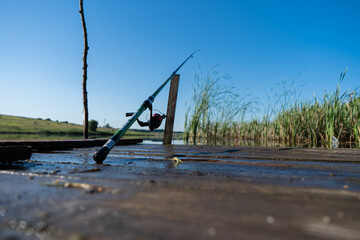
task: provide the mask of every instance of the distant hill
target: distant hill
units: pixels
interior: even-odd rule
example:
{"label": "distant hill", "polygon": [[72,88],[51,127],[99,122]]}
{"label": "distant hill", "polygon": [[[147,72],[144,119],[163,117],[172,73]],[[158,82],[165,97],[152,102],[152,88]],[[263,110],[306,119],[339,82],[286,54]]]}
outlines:
{"label": "distant hill", "polygon": [[[51,119],[31,118],[21,117],[17,116],[1,115],[0,113],[0,138],[5,139],[7,135],[55,135],[60,136],[62,135],[66,137],[68,136],[72,138],[76,137],[78,138],[82,138],[83,132],[83,126],[79,124],[75,124],[66,122],[52,121]],[[141,130],[131,129],[125,134],[124,138],[141,138],[158,139],[162,138],[163,134],[163,130],[160,130],[152,132],[148,130]],[[111,137],[118,129],[110,128],[104,128],[100,127],[94,132],[90,132],[90,138]],[[177,138],[181,137],[182,133],[178,131],[176,134]]]}

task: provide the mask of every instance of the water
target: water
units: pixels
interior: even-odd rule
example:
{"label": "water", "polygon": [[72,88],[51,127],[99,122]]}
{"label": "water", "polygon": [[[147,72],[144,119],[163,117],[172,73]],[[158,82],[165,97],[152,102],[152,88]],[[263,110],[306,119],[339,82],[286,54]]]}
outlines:
{"label": "water", "polygon": [[[163,140],[161,139],[144,139],[143,142],[143,144],[154,144],[161,145],[163,144]],[[188,145],[185,141],[178,139],[174,139],[176,140],[172,140],[171,144],[174,145]]]}

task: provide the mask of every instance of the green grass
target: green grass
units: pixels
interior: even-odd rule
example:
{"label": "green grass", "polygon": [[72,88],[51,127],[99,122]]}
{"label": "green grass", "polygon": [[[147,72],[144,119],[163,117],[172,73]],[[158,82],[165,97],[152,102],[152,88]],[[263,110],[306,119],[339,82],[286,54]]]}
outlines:
{"label": "green grass", "polygon": [[[0,115],[0,140],[17,140],[24,139],[28,140],[32,139],[36,140],[45,139],[68,139],[83,138],[83,126],[78,124],[74,124],[66,122],[52,121],[49,119],[44,120],[42,119],[38,119],[4,115]],[[145,130],[135,130],[130,129],[123,137],[129,139],[134,138],[157,139],[162,139],[163,135],[163,131],[156,131],[152,132]],[[119,129],[109,128],[104,128],[100,127],[94,132],[90,131],[90,138],[109,138]],[[182,133],[175,133],[175,138],[182,138]]]}
{"label": "green grass", "polygon": [[65,133],[74,134],[82,134],[82,126],[80,125],[63,122],[59,122],[55,121],[38,119],[28,118],[4,115],[0,115],[0,133],[17,134],[67,134]]}
{"label": "green grass", "polygon": [[[341,84],[344,79],[346,72],[340,74],[340,78],[338,84],[333,92],[325,92],[320,99],[316,97],[306,101],[300,101],[300,94],[298,94],[296,86],[288,87],[285,81],[275,88],[281,93],[274,92],[274,96],[267,107],[264,115],[262,119],[254,118],[249,121],[243,121],[244,114],[252,114],[249,110],[251,105],[245,103],[252,101],[236,100],[246,104],[240,105],[236,105],[230,101],[224,101],[224,107],[231,111],[234,111],[233,107],[244,106],[236,113],[240,113],[240,121],[233,117],[228,120],[229,113],[224,114],[223,108],[219,107],[211,108],[216,112],[211,115],[221,117],[217,118],[199,118],[198,126],[204,125],[204,119],[206,120],[206,128],[191,128],[192,124],[191,120],[196,116],[195,111],[190,111],[186,113],[186,124],[185,129],[192,129],[197,132],[186,131],[185,139],[194,138],[212,140],[236,139],[261,141],[268,140],[285,143],[290,146],[306,146],[313,147],[320,146],[331,147],[333,136],[343,143],[349,143],[350,146],[360,147],[360,93],[358,88],[354,90],[341,91]],[[203,88],[199,87],[194,88],[194,95],[202,96]],[[196,101],[193,101],[193,105],[196,106]],[[221,98],[227,100],[226,96]]]}
{"label": "green grass", "polygon": [[[341,142],[355,143],[359,147],[360,140],[359,136],[360,128],[360,94],[358,89],[345,91],[341,93],[341,84],[344,79],[346,71],[340,74],[340,79],[334,91],[329,93],[326,91],[321,99],[316,98],[306,101],[300,101],[296,98],[291,101],[283,97],[280,99],[281,107],[275,112],[273,120],[270,122],[271,138],[281,140],[293,145],[322,146],[331,147],[331,140],[334,135]],[[264,125],[264,122],[259,123]]]}

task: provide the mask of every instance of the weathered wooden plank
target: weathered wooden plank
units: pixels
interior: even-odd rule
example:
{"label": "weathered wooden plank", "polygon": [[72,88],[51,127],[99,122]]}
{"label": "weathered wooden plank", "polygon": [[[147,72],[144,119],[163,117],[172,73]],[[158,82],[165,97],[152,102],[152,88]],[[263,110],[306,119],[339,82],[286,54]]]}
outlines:
{"label": "weathered wooden plank", "polygon": [[27,146],[22,145],[18,146],[0,146],[0,162],[7,162],[19,160],[25,160],[30,158],[33,150],[31,146]]}
{"label": "weathered wooden plank", "polygon": [[[16,238],[37,237],[43,239],[142,239],[146,240],[165,239],[175,240],[182,239],[309,239],[313,240],[326,239],[359,239],[360,205],[360,165],[358,161],[345,159],[358,159],[360,150],[348,149],[315,149],[269,148],[218,146],[171,146],[141,144],[137,145],[115,147],[103,165],[93,166],[92,154],[95,148],[32,154],[31,161],[20,168],[15,165],[0,170],[0,228],[3,232],[2,238]],[[182,163],[174,164],[173,157],[180,159]],[[270,159],[282,157],[279,161]]]}
{"label": "weathered wooden plank", "polygon": [[[10,140],[0,141],[0,146],[13,146],[26,145],[31,146],[34,150],[39,151],[44,151],[57,150],[73,148],[85,148],[90,147],[101,146],[106,143],[107,139],[87,139],[85,140],[81,139],[79,140]],[[121,139],[117,145],[130,145],[140,143],[142,142],[142,139]]]}
{"label": "weathered wooden plank", "polygon": [[[156,162],[148,163],[146,168],[127,163],[123,166],[97,166],[98,171],[79,171],[94,168],[88,165],[54,164],[52,158],[68,156],[67,162],[74,153],[68,152],[49,155],[48,162],[37,162],[35,169],[0,171],[0,208],[3,220],[0,224],[4,232],[18,239],[25,238],[27,233],[46,239],[70,239],[74,236],[79,239],[168,239],[172,240],[185,239],[307,239],[315,240],[324,239],[358,239],[360,232],[358,226],[360,219],[360,192],[338,189],[329,189],[310,186],[302,187],[297,184],[284,186],[284,181],[291,183],[287,178],[275,183],[269,175],[267,185],[254,181],[254,177],[233,178],[228,171],[220,170],[221,175],[214,175],[218,168],[218,164],[210,163],[213,168],[196,175],[185,164],[175,168],[161,169],[156,167]],[[38,160],[46,154],[34,154],[34,161]],[[81,158],[88,156],[81,149]],[[328,181],[333,181],[333,176],[327,175]],[[133,156],[127,156],[127,161],[134,160]],[[54,175],[50,174],[51,170],[60,171]],[[251,168],[264,169],[260,166],[251,166]],[[74,167],[78,169],[76,173],[71,171]],[[124,157],[118,159],[123,162]],[[322,177],[314,175],[314,178]]]}
{"label": "weathered wooden plank", "polygon": [[[205,145],[197,146],[185,145],[165,146],[143,145],[139,146],[136,145],[130,146],[125,149],[117,150],[120,153],[127,154],[130,152],[133,154],[142,154],[148,156],[154,156],[171,155],[179,157],[193,158],[226,159],[240,159],[277,160],[300,161],[329,162],[353,162],[360,163],[360,149],[349,149],[339,148],[335,149],[319,148],[291,148],[269,147],[227,146],[203,146]],[[169,147],[171,147],[171,151],[169,151]]]}

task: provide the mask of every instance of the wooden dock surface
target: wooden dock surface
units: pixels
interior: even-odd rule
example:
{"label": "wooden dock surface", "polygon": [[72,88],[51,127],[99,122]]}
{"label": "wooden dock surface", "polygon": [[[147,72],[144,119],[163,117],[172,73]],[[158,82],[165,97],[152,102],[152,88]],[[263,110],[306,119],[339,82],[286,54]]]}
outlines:
{"label": "wooden dock surface", "polygon": [[[98,147],[102,146],[106,143],[107,139],[74,139],[70,140],[0,140],[0,162],[7,162],[21,160],[29,159],[33,151],[41,152],[42,151],[49,151],[69,149],[78,148]],[[121,139],[117,144],[118,146],[125,145],[131,145],[141,143],[143,139]]]}
{"label": "wooden dock surface", "polygon": [[270,148],[217,146],[169,146],[140,144],[127,146],[116,146],[102,165],[95,165],[92,159],[92,153],[98,148],[86,148],[48,152],[33,153],[30,160],[20,163],[0,163],[0,239],[171,239],[360,239],[360,149],[316,149]]}
{"label": "wooden dock surface", "polygon": [[[74,148],[83,148],[99,146],[103,146],[108,139],[71,139],[69,140],[0,140],[0,146],[31,146],[34,150],[39,151],[48,151],[65,149]],[[129,145],[141,143],[143,139],[120,139],[117,145]]]}

